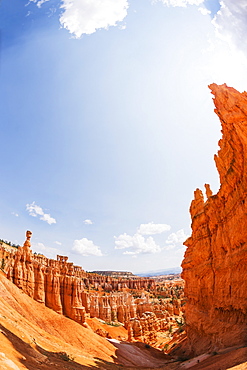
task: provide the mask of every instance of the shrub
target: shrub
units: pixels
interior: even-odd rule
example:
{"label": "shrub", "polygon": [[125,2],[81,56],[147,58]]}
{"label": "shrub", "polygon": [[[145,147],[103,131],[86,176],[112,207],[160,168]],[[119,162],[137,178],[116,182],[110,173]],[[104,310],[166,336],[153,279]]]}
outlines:
{"label": "shrub", "polygon": [[4,270],[5,266],[5,260],[6,259],[2,258],[1,266],[1,270]]}
{"label": "shrub", "polygon": [[59,353],[59,354],[62,360],[67,361],[73,361],[74,359],[74,357],[70,355],[65,352],[63,352]]}
{"label": "shrub", "polygon": [[114,322],[103,322],[107,325],[117,327],[121,326],[121,324]]}

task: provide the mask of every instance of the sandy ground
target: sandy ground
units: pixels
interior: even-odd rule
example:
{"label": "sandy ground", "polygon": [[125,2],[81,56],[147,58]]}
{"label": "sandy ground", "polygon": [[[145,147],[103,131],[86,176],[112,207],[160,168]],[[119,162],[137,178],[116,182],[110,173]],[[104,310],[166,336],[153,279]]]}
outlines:
{"label": "sandy ground", "polygon": [[108,338],[116,339],[122,341],[127,341],[128,337],[128,333],[127,331],[122,325],[116,326],[109,325],[105,324],[100,320],[96,318],[88,318],[90,319],[86,319],[87,324],[91,327],[94,332],[98,331],[102,331],[102,335],[103,335]]}

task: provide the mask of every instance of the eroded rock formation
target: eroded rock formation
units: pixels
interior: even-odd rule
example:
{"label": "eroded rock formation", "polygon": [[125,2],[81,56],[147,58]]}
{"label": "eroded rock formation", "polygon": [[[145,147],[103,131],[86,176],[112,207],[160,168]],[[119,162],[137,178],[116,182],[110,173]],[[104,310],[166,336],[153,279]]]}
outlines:
{"label": "eroded rock formation", "polygon": [[49,259],[42,255],[33,254],[31,250],[31,240],[32,233],[28,230],[26,234],[27,239],[24,243],[23,247],[15,248],[0,246],[0,256],[2,259],[2,269],[6,274],[8,278],[33,299],[43,304],[60,314],[62,314],[80,323],[85,323],[86,317],[94,317],[99,318],[106,322],[111,322],[118,321],[124,324],[133,318],[140,314],[140,309],[142,314],[150,307],[145,303],[136,303],[132,295],[129,290],[137,290],[150,289],[156,285],[152,279],[135,277],[130,279],[124,278],[114,278],[107,276],[101,276],[94,273],[87,273],[79,266],[74,266],[73,263],[68,262],[68,257],[64,256],[57,256],[57,260]]}
{"label": "eroded rock formation", "polygon": [[152,289],[155,287],[155,283],[153,279],[147,278],[140,278],[132,277],[128,279],[124,278],[114,278],[107,276],[98,275],[94,273],[88,273],[87,278],[85,282],[86,286],[89,288],[90,286],[95,289],[102,289],[109,292],[114,291],[121,291],[125,289],[138,290],[146,289],[144,290]]}
{"label": "eroded rock formation", "polygon": [[[178,328],[178,323],[183,321],[182,314],[183,316],[182,309],[181,300],[174,295],[171,299],[160,299],[154,298],[150,299],[148,295],[142,294],[142,297],[134,300],[137,307],[135,316],[129,319],[125,326],[128,330],[128,341],[141,341],[156,347],[157,348],[162,348],[161,345],[164,340],[168,341],[170,334],[173,330]],[[162,343],[157,337],[163,337]],[[164,332],[161,336],[160,332]]]}
{"label": "eroded rock formation", "polygon": [[128,341],[132,341],[135,340],[147,343],[148,344],[155,344],[157,340],[157,333],[162,330],[167,331],[169,328],[169,320],[158,319],[154,312],[146,311],[148,312],[143,313],[141,317],[136,317],[131,319],[128,324],[127,329],[128,327]]}
{"label": "eroded rock formation", "polygon": [[222,138],[219,142],[219,150],[215,160],[221,183],[218,193],[213,195],[209,185],[205,185],[206,191],[206,200],[201,190],[197,189],[190,208],[192,223],[192,236],[185,241],[187,248],[182,266],[183,270],[182,276],[185,280],[185,294],[187,298],[186,311],[186,319],[189,350],[193,356],[208,351],[216,351],[221,348],[247,344],[247,274],[246,270],[247,262],[247,92],[241,93],[225,85],[212,84],[210,87],[214,95],[215,111],[219,117],[222,125]]}
{"label": "eroded rock formation", "polygon": [[[57,312],[66,316],[86,326],[91,323],[90,318],[97,318],[110,325],[118,326],[122,324],[128,330],[130,341],[141,341],[162,349],[163,338],[170,341],[170,328],[172,324],[177,329],[176,317],[181,317],[182,311],[183,282],[180,280],[155,282],[155,280],[147,278],[132,277],[128,279],[123,277],[119,278],[108,276],[101,276],[94,273],[87,273],[80,267],[68,262],[68,257],[62,256],[57,256],[57,260],[49,259],[42,255],[33,254],[31,250],[31,232],[27,232],[27,238],[23,247],[15,248],[7,246],[0,246],[0,257],[2,261],[2,269],[6,274],[8,278],[33,299]],[[98,330],[94,331],[101,336],[111,337],[108,330]]]}

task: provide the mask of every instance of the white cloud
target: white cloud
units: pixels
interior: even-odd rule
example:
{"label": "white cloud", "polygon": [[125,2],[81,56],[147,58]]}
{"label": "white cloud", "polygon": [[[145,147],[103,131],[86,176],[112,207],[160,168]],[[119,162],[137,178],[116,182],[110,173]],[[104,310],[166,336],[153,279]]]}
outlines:
{"label": "white cloud", "polygon": [[172,226],[165,224],[155,224],[152,222],[145,224],[141,224],[137,229],[136,233],[132,236],[125,233],[120,235],[117,238],[115,235],[115,249],[130,249],[122,254],[129,255],[135,255],[148,253],[152,254],[161,252],[162,248],[155,241],[152,236],[146,238],[142,235],[156,235],[170,230]]}
{"label": "white cloud", "polygon": [[166,244],[168,244],[168,247],[165,249],[170,249],[174,248],[179,245],[183,244],[183,243],[188,237],[188,235],[186,235],[183,229],[181,229],[175,233],[171,233],[168,237],[166,241]]}
{"label": "white cloud", "polygon": [[50,1],[48,0],[41,0],[37,2],[37,5],[40,9],[41,7],[45,2]]}
{"label": "white cloud", "polygon": [[175,251],[175,253],[182,256],[182,258],[186,250],[186,246],[182,246],[182,247]]}
{"label": "white cloud", "polygon": [[168,251],[171,250],[175,249],[176,245],[172,244],[168,244],[168,245],[164,247],[164,250]]}
{"label": "white cloud", "polygon": [[227,41],[230,46],[237,46],[240,50],[247,51],[247,40],[246,36],[247,30],[247,8],[245,0],[224,0],[220,2],[221,7],[215,16],[212,22],[216,29],[216,33],[222,40]]}
{"label": "white cloud", "polygon": [[117,236],[119,237],[114,236],[115,240],[115,249],[123,249],[128,248],[133,246],[133,236],[127,235],[129,234],[124,233],[124,234]]}
{"label": "white cloud", "polygon": [[19,213],[18,215],[16,212],[12,212],[10,213],[16,217],[19,217]]}
{"label": "white cloud", "polygon": [[56,220],[53,218],[48,214],[45,214],[44,212],[43,216],[40,217],[40,219],[48,223],[49,224],[56,223]]}
{"label": "white cloud", "polygon": [[[178,250],[184,251],[183,242],[189,237],[185,233],[183,228],[175,233],[171,233],[168,237],[166,241],[164,246],[158,245],[152,237],[146,238],[138,232],[132,236],[125,233],[115,237],[115,249],[129,249],[123,252],[124,255],[129,255],[133,256],[135,255],[149,253],[149,254],[158,253],[164,250],[168,251],[174,249],[181,248]],[[162,232],[170,230],[170,227],[168,228]],[[150,225],[149,223],[145,225]],[[158,234],[158,232],[155,233]]]}
{"label": "white cloud", "polygon": [[125,30],[127,26],[126,25],[125,23],[124,25],[120,25],[119,28],[121,30]]}
{"label": "white cloud", "polygon": [[177,7],[185,7],[189,5],[199,5],[203,3],[205,1],[203,0],[154,0],[156,1],[152,1],[155,3],[159,1],[161,1],[164,5],[168,6]]}
{"label": "white cloud", "polygon": [[[234,49],[236,47],[246,53],[247,51],[247,40],[246,36],[247,32],[247,11],[246,0],[219,0],[220,9],[215,15],[212,21],[215,28],[217,37],[226,42],[231,47]],[[153,3],[162,2],[165,6],[180,7],[186,7],[189,5],[195,5],[199,6],[198,10],[204,15],[211,14],[211,11],[202,6],[205,0],[154,0]]]}
{"label": "white cloud", "polygon": [[43,4],[44,3],[50,0],[28,0],[30,1],[26,4],[24,5],[27,6],[31,3],[35,3],[40,9]]}
{"label": "white cloud", "polygon": [[64,253],[60,250],[56,248],[46,247],[43,243],[39,242],[37,243],[33,243],[31,249],[32,247],[32,251],[38,253],[45,255],[45,257],[53,259],[56,259],[56,256],[59,255],[63,254]]}
{"label": "white cloud", "polygon": [[60,21],[61,25],[77,38],[79,38],[84,34],[90,34],[94,33],[98,29],[108,29],[109,26],[116,26],[117,22],[121,22],[125,18],[127,14],[127,10],[129,5],[127,0],[62,0],[62,4],[61,7],[64,11],[60,17]]}
{"label": "white cloud", "polygon": [[48,214],[44,213],[43,209],[39,206],[35,204],[35,202],[26,205],[26,209],[29,213],[29,215],[35,217],[39,216],[40,220],[42,220],[46,222],[50,225],[57,222],[57,221]]}
{"label": "white cloud", "polygon": [[100,247],[96,246],[93,242],[93,241],[87,239],[87,238],[83,238],[79,240],[75,240],[72,248],[72,252],[76,254],[79,254],[83,256],[93,256],[91,255],[98,256],[103,256],[102,251],[101,253]]}
{"label": "white cloud", "polygon": [[155,224],[152,222],[151,222],[147,224],[141,224],[137,231],[137,233],[141,234],[142,235],[150,235],[159,234],[170,230],[171,228],[171,226],[166,224]]}
{"label": "white cloud", "polygon": [[58,245],[62,245],[62,243],[58,241],[53,242]]}
{"label": "white cloud", "polygon": [[114,237],[115,239],[115,249],[125,249],[130,247],[131,251],[126,251],[122,254],[137,255],[135,254],[146,253],[156,253],[161,252],[161,247],[157,244],[156,243],[152,237],[144,238],[141,234],[137,233],[132,236],[129,235],[125,233],[124,234],[117,236],[119,237]]}
{"label": "white cloud", "polygon": [[89,219],[87,219],[82,222],[87,225],[91,225],[94,223]]}
{"label": "white cloud", "polygon": [[127,255],[136,255],[136,252],[126,251],[122,254]]}
{"label": "white cloud", "polygon": [[203,7],[199,7],[198,10],[199,11],[200,11],[202,15],[207,15],[211,14],[211,11]]}

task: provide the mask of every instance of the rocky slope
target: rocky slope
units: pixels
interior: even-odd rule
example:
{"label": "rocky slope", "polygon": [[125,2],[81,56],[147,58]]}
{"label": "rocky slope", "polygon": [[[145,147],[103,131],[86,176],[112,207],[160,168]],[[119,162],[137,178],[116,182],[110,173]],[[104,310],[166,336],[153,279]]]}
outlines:
{"label": "rocky slope", "polygon": [[215,157],[216,166],[219,173],[221,186],[217,194],[213,195],[208,184],[205,184],[206,200],[201,190],[196,189],[190,209],[192,221],[192,236],[186,240],[185,245],[188,247],[182,264],[183,270],[182,276],[185,280],[185,294],[187,298],[186,311],[186,317],[189,352],[194,355],[210,351],[217,351],[221,348],[237,345],[247,345],[247,225],[247,92],[241,93],[225,85],[212,84],[210,87],[214,95],[215,111],[222,123],[222,138],[219,142],[220,149]]}
{"label": "rocky slope", "polygon": [[[145,344],[137,346],[126,343],[122,345],[119,341],[112,342],[94,333],[89,326],[85,327],[64,316],[57,313],[40,303],[33,300],[6,278],[4,273],[0,271],[0,370],[7,370],[52,370],[57,369],[61,370],[106,369],[112,370],[125,368],[160,367],[171,359],[159,351],[151,348],[145,348]],[[163,368],[173,370],[177,365],[169,364]]]}
{"label": "rocky slope", "polygon": [[115,354],[115,349],[112,345],[93,333],[91,330],[84,327],[61,315],[57,314],[39,303],[34,301],[5,278],[3,273],[0,273],[0,334],[1,338],[0,352],[4,352],[9,359],[18,365],[20,369],[30,366],[29,361],[39,369],[41,363],[51,369],[50,357],[48,353],[57,353],[57,358],[74,358],[76,351],[79,355],[79,348],[82,354],[77,359],[78,363],[91,364],[95,364],[95,357],[99,357],[103,360],[113,362],[112,356]]}
{"label": "rocky slope", "polygon": [[[142,343],[129,343],[125,341],[109,341],[95,334],[92,329],[83,326],[55,312],[44,305],[33,300],[6,278],[4,273],[0,272],[0,370],[82,370],[93,369],[116,370],[132,370],[136,369],[145,370],[157,368],[161,370],[177,370],[190,368],[193,364],[193,370],[217,370],[221,369],[242,370],[246,369],[247,361],[246,349],[235,349],[209,357],[202,362],[202,358],[195,358],[192,363],[187,361],[182,363],[180,359],[173,359],[154,349]],[[124,329],[111,327],[111,334],[116,337],[115,329],[122,337]],[[96,319],[88,319],[94,320],[95,328],[100,328],[104,330],[104,326],[98,324]]]}

